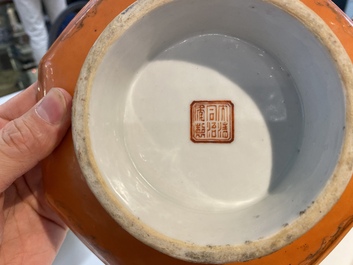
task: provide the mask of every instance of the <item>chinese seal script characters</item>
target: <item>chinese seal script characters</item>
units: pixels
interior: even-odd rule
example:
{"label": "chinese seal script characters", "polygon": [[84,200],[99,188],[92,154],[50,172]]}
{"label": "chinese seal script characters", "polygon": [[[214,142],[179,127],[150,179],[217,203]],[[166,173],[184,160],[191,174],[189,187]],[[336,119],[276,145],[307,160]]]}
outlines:
{"label": "chinese seal script characters", "polygon": [[232,102],[224,100],[225,101],[193,101],[190,106],[190,126],[191,140],[196,143],[231,143],[234,139],[234,106]]}

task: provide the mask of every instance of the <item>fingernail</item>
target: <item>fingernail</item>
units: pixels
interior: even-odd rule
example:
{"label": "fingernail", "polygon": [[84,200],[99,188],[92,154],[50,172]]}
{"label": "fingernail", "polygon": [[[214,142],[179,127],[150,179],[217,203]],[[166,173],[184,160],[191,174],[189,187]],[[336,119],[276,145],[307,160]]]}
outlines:
{"label": "fingernail", "polygon": [[40,101],[36,109],[36,112],[40,118],[41,118],[45,121],[51,124],[55,124],[60,123],[63,119],[66,113],[66,101],[60,89],[55,88],[51,88],[53,89],[50,89],[46,96]]}

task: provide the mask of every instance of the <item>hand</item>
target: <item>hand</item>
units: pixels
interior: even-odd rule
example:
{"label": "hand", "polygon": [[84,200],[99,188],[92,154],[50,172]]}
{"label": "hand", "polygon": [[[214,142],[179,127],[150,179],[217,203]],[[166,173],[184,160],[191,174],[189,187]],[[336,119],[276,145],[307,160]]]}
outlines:
{"label": "hand", "polygon": [[45,200],[42,182],[41,170],[38,163],[52,152],[62,139],[70,125],[71,107],[71,97],[64,89],[52,88],[40,102],[36,103],[36,94],[37,84],[34,84],[17,96],[0,106],[0,264],[41,264],[52,264],[55,257],[65,237],[67,229],[65,225],[48,206]]}

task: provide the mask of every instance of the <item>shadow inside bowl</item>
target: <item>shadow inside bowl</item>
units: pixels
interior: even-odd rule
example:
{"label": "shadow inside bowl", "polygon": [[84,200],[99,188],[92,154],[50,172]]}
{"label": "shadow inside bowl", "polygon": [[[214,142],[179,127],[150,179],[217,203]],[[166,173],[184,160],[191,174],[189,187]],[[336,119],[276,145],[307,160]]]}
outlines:
{"label": "shadow inside bowl", "polygon": [[[89,75],[88,130],[92,155],[99,170],[99,178],[105,182],[110,192],[142,222],[170,238],[202,245],[236,245],[270,236],[292,222],[312,204],[331,178],[341,151],[345,125],[345,94],[340,75],[328,50],[311,31],[295,18],[276,6],[259,0],[241,1],[224,0],[220,6],[209,0],[186,2],[182,0],[169,3],[155,9],[142,17],[120,36],[110,41],[117,27],[110,29],[95,48],[100,59],[92,57]],[[230,100],[234,105],[234,141],[227,143],[196,143],[190,140],[190,107],[193,101],[217,101]]]}

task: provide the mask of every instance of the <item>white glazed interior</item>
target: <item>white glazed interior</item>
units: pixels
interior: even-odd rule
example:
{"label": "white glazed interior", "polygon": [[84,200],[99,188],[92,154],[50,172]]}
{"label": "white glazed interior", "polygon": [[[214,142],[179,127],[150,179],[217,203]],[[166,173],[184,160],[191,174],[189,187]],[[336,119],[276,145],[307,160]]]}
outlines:
{"label": "white glazed interior", "polygon": [[[242,251],[257,241],[268,243],[263,253],[269,253],[303,233],[328,211],[333,202],[324,207],[318,197],[332,177],[341,152],[346,123],[345,93],[340,75],[328,50],[309,29],[294,17],[271,3],[258,0],[234,1],[192,0],[176,0],[161,5],[161,1],[142,1],[117,18],[106,30],[89,55],[78,83],[73,124],[76,149],[80,150],[79,161],[90,186],[107,210],[129,231],[140,239],[169,254],[189,260],[200,261],[200,257],[184,249],[181,245],[212,252],[211,247],[243,246]],[[231,100],[235,108],[235,140],[230,144],[194,143],[190,140],[190,104],[195,100]],[[220,262],[251,259],[236,253],[231,257],[222,255],[206,256],[201,262]],[[287,238],[281,244],[269,246],[276,232]],[[348,172],[339,181],[344,184],[332,196],[337,200],[349,177]],[[315,214],[306,210],[317,203],[321,204]],[[306,221],[296,226],[294,221],[306,215]],[[288,227],[292,229],[290,234],[282,232]],[[131,221],[137,221],[137,225],[131,227]],[[263,255],[260,250],[252,256]]]}

